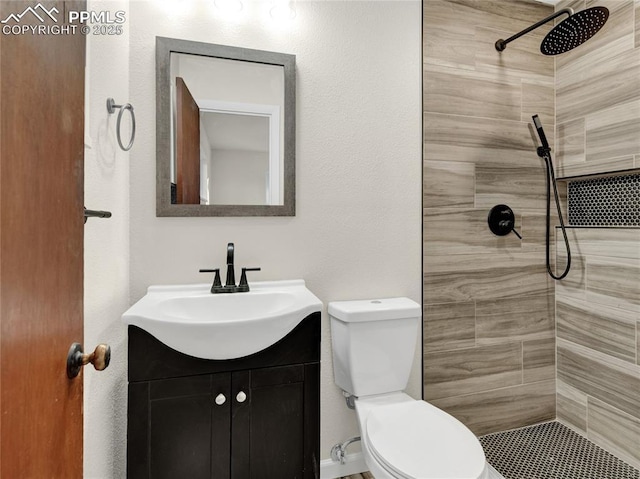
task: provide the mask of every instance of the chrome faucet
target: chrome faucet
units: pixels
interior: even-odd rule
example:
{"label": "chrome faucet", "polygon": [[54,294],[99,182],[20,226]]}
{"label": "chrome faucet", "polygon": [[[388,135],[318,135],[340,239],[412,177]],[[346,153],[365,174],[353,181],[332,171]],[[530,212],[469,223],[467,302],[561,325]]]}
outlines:
{"label": "chrome faucet", "polygon": [[234,254],[234,243],[228,243],[227,248],[227,273],[224,287],[220,282],[220,268],[212,269],[200,269],[199,272],[211,272],[215,273],[213,284],[211,288],[211,293],[224,293],[247,292],[249,291],[249,286],[246,275],[246,271],[260,271],[262,268],[247,268],[243,267],[239,285],[235,285]]}

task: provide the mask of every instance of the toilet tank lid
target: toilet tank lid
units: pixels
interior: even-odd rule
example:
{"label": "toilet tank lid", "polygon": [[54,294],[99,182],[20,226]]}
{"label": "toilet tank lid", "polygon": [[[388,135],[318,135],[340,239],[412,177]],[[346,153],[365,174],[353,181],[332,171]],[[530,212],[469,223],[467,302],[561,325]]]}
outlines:
{"label": "toilet tank lid", "polygon": [[421,317],[421,306],[411,299],[404,297],[393,298],[360,300],[329,302],[328,307],[328,314],[344,322],[354,322],[399,319],[417,317]]}

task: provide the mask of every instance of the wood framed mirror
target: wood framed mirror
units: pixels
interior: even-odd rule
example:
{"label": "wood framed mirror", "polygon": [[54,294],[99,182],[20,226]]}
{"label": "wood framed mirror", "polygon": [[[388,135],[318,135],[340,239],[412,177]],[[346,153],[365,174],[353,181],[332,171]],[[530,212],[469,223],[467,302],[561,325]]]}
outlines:
{"label": "wood framed mirror", "polygon": [[295,56],[286,54],[160,37],[156,37],[156,216],[295,216]]}

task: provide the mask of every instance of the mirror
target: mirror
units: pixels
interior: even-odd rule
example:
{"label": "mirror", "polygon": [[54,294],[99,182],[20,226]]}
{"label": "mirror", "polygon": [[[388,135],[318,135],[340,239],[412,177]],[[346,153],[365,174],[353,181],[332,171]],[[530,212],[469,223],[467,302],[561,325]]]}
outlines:
{"label": "mirror", "polygon": [[295,55],[156,37],[156,161],[156,216],[295,216]]}

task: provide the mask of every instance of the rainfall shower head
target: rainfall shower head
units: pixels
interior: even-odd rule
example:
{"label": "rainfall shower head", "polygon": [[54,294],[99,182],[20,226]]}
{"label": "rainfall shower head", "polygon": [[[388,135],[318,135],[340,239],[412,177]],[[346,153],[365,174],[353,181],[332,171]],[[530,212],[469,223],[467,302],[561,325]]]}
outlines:
{"label": "rainfall shower head", "polygon": [[598,32],[604,25],[609,16],[609,10],[605,7],[592,7],[574,14],[573,10],[569,8],[562,9],[555,13],[505,40],[499,39],[495,44],[495,48],[499,51],[503,51],[508,43],[522,36],[561,15],[566,14],[568,17],[553,28],[547,35],[542,42],[540,48],[541,53],[548,55],[555,55],[569,51],[585,42]]}
{"label": "rainfall shower head", "polygon": [[603,27],[609,16],[609,12],[607,8],[603,7],[593,7],[578,12],[556,25],[547,35],[542,42],[540,48],[541,52],[546,55],[555,55],[569,51],[587,41],[593,36]]}

